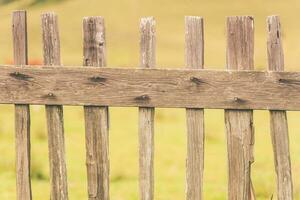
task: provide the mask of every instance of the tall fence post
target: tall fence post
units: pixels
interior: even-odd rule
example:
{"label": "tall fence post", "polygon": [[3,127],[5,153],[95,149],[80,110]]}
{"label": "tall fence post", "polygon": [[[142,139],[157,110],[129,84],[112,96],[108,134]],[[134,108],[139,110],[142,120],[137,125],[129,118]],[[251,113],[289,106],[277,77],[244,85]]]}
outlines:
{"label": "tall fence post", "polygon": [[[154,150],[154,115],[155,109],[153,108],[140,107],[139,110],[139,182],[140,200],[153,200],[154,188],[154,172],[153,168]],[[140,64],[142,68],[151,68],[155,67],[155,40],[156,42],[155,33],[155,21],[153,17],[146,18],[142,18],[140,24],[141,39],[140,42]],[[146,100],[148,98],[141,98]]]}
{"label": "tall fence post", "polygon": [[[248,200],[254,197],[253,193],[251,196],[251,165],[254,161],[253,153],[254,139],[253,114],[253,110],[225,110],[225,120],[227,135],[228,161],[229,174],[228,189],[228,199],[231,200],[235,199],[244,200]],[[254,24],[253,17],[247,16],[243,16],[239,17],[229,17],[227,20],[227,69],[232,70],[251,70],[255,67],[253,65],[254,43]],[[232,101],[237,104],[243,103],[243,98],[233,96]]]}
{"label": "tall fence post", "polygon": [[[67,200],[68,198],[67,173],[65,155],[64,127],[63,114],[63,109],[62,105],[46,105],[46,111],[48,134],[49,161],[50,167],[50,173],[51,193],[50,200],[56,200],[58,199],[63,200]],[[44,65],[61,65],[60,50],[60,42],[57,16],[53,13],[46,13],[42,15],[42,29],[43,35]],[[55,98],[55,91],[49,91],[47,95],[48,98]]]}
{"label": "tall fence post", "polygon": [[[199,200],[203,199],[202,195],[203,187],[204,154],[204,110],[200,108],[186,108],[187,130],[187,149],[186,172],[187,187],[186,194],[186,200]],[[203,26],[203,18],[199,17],[189,16],[185,18],[185,53],[186,67],[194,69],[202,69],[204,64],[204,49]]]}
{"label": "tall fence post", "polygon": [[[88,195],[90,200],[109,200],[109,152],[108,113],[108,107],[88,106],[84,106],[86,141],[86,159],[88,183]],[[105,32],[104,19],[101,17],[86,17],[83,21],[84,45],[84,65],[87,66],[104,67],[106,64],[106,49]]]}
{"label": "tall fence post", "polygon": [[[288,125],[287,120],[286,111],[272,110],[271,109],[270,113],[271,137],[273,146],[275,166],[277,177],[277,190],[278,200],[293,200],[293,187],[292,180],[291,165],[289,147]],[[284,71],[284,55],[282,46],[280,20],[278,16],[270,16],[267,18],[268,34],[267,46],[268,54],[268,63],[270,71]]]}
{"label": "tall fence post", "polygon": [[[16,182],[17,200],[31,200],[32,198],[31,186],[30,173],[30,109],[29,105],[15,105],[15,125],[16,147]],[[15,11],[12,15],[12,27],[13,39],[14,61],[14,65],[28,65],[28,57],[27,34],[27,20],[26,11]]]}

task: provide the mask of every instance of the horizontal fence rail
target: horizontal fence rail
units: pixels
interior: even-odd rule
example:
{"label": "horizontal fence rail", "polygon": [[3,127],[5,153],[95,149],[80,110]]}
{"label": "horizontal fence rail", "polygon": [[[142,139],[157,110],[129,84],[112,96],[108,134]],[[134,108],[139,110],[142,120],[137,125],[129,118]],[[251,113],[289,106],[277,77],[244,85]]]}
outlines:
{"label": "horizontal fence rail", "polygon": [[19,104],[76,105],[128,106],[143,107],[209,108],[230,109],[258,109],[281,110],[300,110],[300,72],[244,71],[229,71],[186,69],[146,69],[112,68],[49,66],[8,66],[0,65],[0,103],[7,104]]}
{"label": "horizontal fence rail", "polygon": [[300,110],[300,72],[284,72],[284,61],[279,16],[270,16],[267,20],[267,39],[268,71],[254,71],[254,19],[250,16],[227,17],[227,51],[226,70],[216,70],[204,69],[204,21],[202,17],[192,16],[185,17],[185,67],[178,69],[165,69],[156,67],[156,23],[153,17],[142,18],[140,24],[140,68],[106,68],[107,59],[106,52],[106,35],[103,17],[85,17],[83,21],[83,66],[63,66],[61,61],[58,19],[55,13],[45,13],[41,16],[44,62],[42,66],[28,65],[27,30],[27,18],[26,11],[15,11],[12,15],[12,24],[14,59],[14,65],[0,65],[0,104],[15,104],[16,170],[16,185],[17,199],[32,200],[32,192],[30,174],[30,104],[45,105],[47,121],[50,174],[50,199],[69,199],[68,189],[64,131],[63,105],[84,106],[88,200],[110,200],[109,181],[110,173],[109,150],[109,106],[126,107],[139,107],[138,129],[139,137],[139,200],[154,200],[154,159],[155,107],[186,108],[187,141],[186,178],[186,200],[203,200],[204,153],[205,130],[204,125],[205,118],[204,109],[225,109],[225,118],[228,158],[228,200],[255,200],[255,191],[251,179],[251,166],[254,161],[253,153],[254,141],[253,110],[270,110],[270,130],[274,155],[274,162],[277,178],[277,196],[279,200],[293,200],[293,189],[286,110]]}

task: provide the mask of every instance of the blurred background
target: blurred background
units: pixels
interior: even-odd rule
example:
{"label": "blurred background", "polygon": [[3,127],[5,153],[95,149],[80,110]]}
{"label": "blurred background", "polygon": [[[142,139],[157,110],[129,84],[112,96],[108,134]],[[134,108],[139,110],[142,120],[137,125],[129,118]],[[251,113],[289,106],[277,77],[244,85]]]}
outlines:
{"label": "blurred background", "polygon": [[[82,17],[87,16],[105,16],[107,47],[107,60],[109,66],[134,67],[139,66],[139,19],[144,16],[154,16],[156,20],[157,40],[157,66],[164,67],[184,67],[184,16],[189,15],[204,16],[205,50],[205,68],[225,69],[225,28],[226,16],[237,15],[253,15],[255,22],[255,67],[259,70],[265,70],[267,65],[266,36],[266,16],[271,15],[280,15],[282,24],[286,69],[292,71],[299,71],[300,36],[300,1],[296,0],[213,0],[155,0],[149,1],[141,0],[28,0],[0,0],[0,63],[11,64],[13,60],[11,25],[11,14],[13,10],[24,9],[28,11],[29,62],[33,64],[42,64],[41,13],[51,11],[58,13],[61,39],[61,52],[64,65],[81,65],[83,61],[82,38]],[[185,199],[185,181],[186,125],[184,109],[157,109],[155,119],[155,200],[180,200]],[[110,141],[111,181],[110,191],[112,200],[133,200],[138,199],[138,161],[137,108],[111,108]],[[223,110],[206,110],[205,121],[206,136],[205,141],[205,156],[204,195],[205,199],[227,199],[227,157]],[[67,167],[70,199],[87,199],[87,189],[85,159],[85,140],[83,114],[83,107],[65,107],[64,113]],[[252,177],[256,195],[259,200],[276,198],[276,184],[274,164],[269,126],[269,116],[268,111],[254,111],[255,135],[255,161],[252,166]],[[43,106],[32,106],[32,178],[33,198],[42,200],[49,196],[49,171],[47,137],[45,115]],[[0,105],[0,199],[15,199],[15,154],[14,131],[14,107],[10,105]],[[290,140],[290,146],[295,199],[300,199],[300,128],[299,124],[300,112],[288,112]]]}

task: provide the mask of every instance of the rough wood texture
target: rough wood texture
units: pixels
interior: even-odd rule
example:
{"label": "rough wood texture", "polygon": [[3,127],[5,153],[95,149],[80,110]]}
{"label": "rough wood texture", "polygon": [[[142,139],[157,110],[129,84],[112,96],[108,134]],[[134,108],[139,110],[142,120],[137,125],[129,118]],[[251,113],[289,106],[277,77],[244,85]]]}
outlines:
{"label": "rough wood texture", "polygon": [[[85,106],[84,108],[86,140],[86,159],[88,183],[88,196],[90,200],[109,200],[109,145],[108,122],[108,107]],[[84,65],[87,66],[104,67],[106,64],[106,56],[105,58],[106,51],[104,19],[101,17],[86,17],[83,21],[84,45]]]}
{"label": "rough wood texture", "polygon": [[[187,130],[187,150],[186,173],[186,180],[187,185],[186,194],[186,200],[199,200],[203,199],[202,193],[203,189],[203,180],[204,158],[204,109],[196,109],[186,108]],[[185,18],[185,54],[186,64],[187,68],[202,69],[204,64],[204,49],[203,26],[203,18],[190,16]]]}
{"label": "rough wood texture", "polygon": [[[153,200],[154,190],[154,174],[153,170],[154,150],[154,115],[155,111],[154,108],[150,108],[140,107],[139,110],[139,184],[140,200]],[[141,39],[140,42],[140,60],[141,68],[151,68],[155,67],[155,39],[155,22],[154,18],[151,17],[147,18],[142,18],[140,24]],[[143,102],[144,96],[142,95],[141,98]],[[145,77],[141,76],[139,77],[143,79]]]}
{"label": "rough wood texture", "polygon": [[[271,136],[273,145],[275,166],[277,177],[277,195],[279,200],[293,200],[293,187],[292,180],[291,165],[289,147],[288,125],[287,120],[286,111],[281,111],[271,110],[270,114]],[[268,58],[269,70],[274,71],[284,71],[284,57],[281,38],[281,34],[280,21],[278,16],[271,16],[267,18],[268,30],[268,39],[267,43],[268,53]]]}
{"label": "rough wood texture", "polygon": [[27,16],[26,11],[25,11],[19,10],[21,11],[14,11],[12,14],[12,26],[13,42],[14,62],[15,65],[27,65],[28,63],[28,53],[27,34]]}
{"label": "rough wood texture", "polygon": [[3,91],[0,96],[0,103],[19,104],[78,105],[88,105],[150,107],[203,108],[236,109],[256,109],[279,110],[300,110],[300,72],[274,72],[244,71],[226,71],[186,69],[133,69],[117,68],[73,67],[43,67],[31,66],[17,67],[0,65],[0,91]]}
{"label": "rough wood texture", "polygon": [[[246,200],[251,199],[251,165],[254,160],[253,155],[254,136],[253,117],[253,112],[250,110],[245,111],[237,110],[225,110],[225,119],[227,135],[228,157],[229,170],[228,193],[228,199],[232,200],[236,199],[241,200]],[[243,16],[241,17],[228,17],[227,22],[227,69],[234,70],[253,70],[254,39],[254,31],[253,18],[249,16]],[[245,92],[249,92],[247,88],[243,88]]]}
{"label": "rough wood texture", "polygon": [[[31,200],[32,198],[31,186],[30,173],[30,110],[29,105],[15,105],[15,125],[16,147],[16,184],[17,200]],[[27,22],[26,11],[15,11],[12,15],[12,28],[13,40],[14,60],[15,65],[26,65],[28,61],[27,38]]]}
{"label": "rough wood texture", "polygon": [[[50,164],[50,181],[51,185],[50,198],[52,200],[68,200],[67,174],[65,156],[64,128],[63,115],[63,107],[60,105],[46,105],[46,110],[48,133],[49,162]],[[60,54],[60,44],[58,27],[57,16],[53,13],[46,13],[41,16],[42,20],[42,24],[44,57],[44,65],[61,65]]]}

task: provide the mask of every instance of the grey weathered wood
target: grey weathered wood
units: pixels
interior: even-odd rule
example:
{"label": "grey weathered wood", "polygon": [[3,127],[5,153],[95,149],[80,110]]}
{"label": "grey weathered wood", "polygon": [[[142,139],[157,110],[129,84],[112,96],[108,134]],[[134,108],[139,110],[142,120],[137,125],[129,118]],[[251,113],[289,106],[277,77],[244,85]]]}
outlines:
{"label": "grey weathered wood", "polygon": [[[18,200],[31,200],[32,198],[31,186],[30,173],[30,110],[29,105],[15,105],[15,125],[16,147],[16,195]],[[16,11],[12,13],[12,28],[13,40],[14,60],[15,65],[23,65],[28,63],[27,32],[27,22],[26,11]]]}
{"label": "grey weathered wood", "polygon": [[[154,119],[155,109],[153,108],[140,107],[139,110],[139,190],[140,200],[153,200],[154,190],[154,174],[153,170],[154,150]],[[153,17],[146,18],[142,18],[140,24],[141,39],[140,40],[140,62],[141,68],[151,68],[155,67],[155,50],[156,41],[155,34],[155,21]],[[140,78],[144,78],[142,75]],[[144,97],[142,95],[142,100]]]}
{"label": "grey weathered wood", "polygon": [[[55,200],[68,200],[67,172],[66,167],[65,153],[64,130],[63,113],[63,109],[62,105],[46,105],[46,111],[48,134],[49,162],[50,164],[50,182],[51,184],[50,199]],[[44,65],[61,65],[60,54],[60,43],[57,16],[53,13],[46,13],[41,15],[42,23],[43,41],[43,45]],[[51,94],[48,95],[53,97]]]}
{"label": "grey weathered wood", "polygon": [[[246,200],[251,199],[251,165],[254,160],[253,153],[254,138],[253,115],[252,110],[243,111],[239,110],[225,110],[225,118],[227,137],[229,173],[228,188],[228,199],[233,200],[233,199]],[[254,31],[253,18],[249,16],[242,16],[240,17],[229,17],[227,20],[227,69],[234,70],[253,70],[254,39]],[[242,88],[247,92],[248,92],[248,88]]]}
{"label": "grey weathered wood", "polygon": [[[187,150],[186,173],[186,180],[187,185],[186,194],[186,200],[199,200],[203,199],[202,190],[203,192],[203,180],[204,158],[204,110],[202,109],[186,108],[187,130]],[[185,54],[186,64],[187,68],[202,69],[204,64],[204,49],[203,26],[203,18],[199,17],[189,16],[185,18]]]}
{"label": "grey weathered wood", "polygon": [[0,65],[0,103],[9,104],[18,104],[85,105],[119,106],[124,107],[132,106],[137,107],[168,107],[185,108],[248,109],[289,110],[300,110],[300,72],[278,72],[246,71],[226,71],[187,69],[141,69],[78,67],[49,67],[27,66],[19,67]]}
{"label": "grey weathered wood", "polygon": [[[271,137],[273,146],[275,166],[277,177],[277,195],[279,200],[293,200],[293,188],[290,157],[289,146],[288,125],[287,120],[286,111],[271,110],[270,113]],[[274,71],[284,71],[284,57],[282,45],[281,36],[280,20],[278,16],[271,16],[267,18],[268,30],[268,41],[267,39],[268,58],[269,70]]]}
{"label": "grey weathered wood", "polygon": [[[86,138],[86,159],[88,183],[88,196],[90,200],[109,200],[109,145],[108,122],[108,107],[85,106],[84,109]],[[106,64],[106,51],[105,34],[104,19],[101,17],[86,17],[83,21],[84,45],[84,65],[87,66],[104,67]]]}
{"label": "grey weathered wood", "polygon": [[12,14],[12,26],[13,42],[14,62],[15,65],[27,65],[28,63],[28,56],[27,27],[27,16],[26,11],[20,10],[18,11],[14,11]]}

